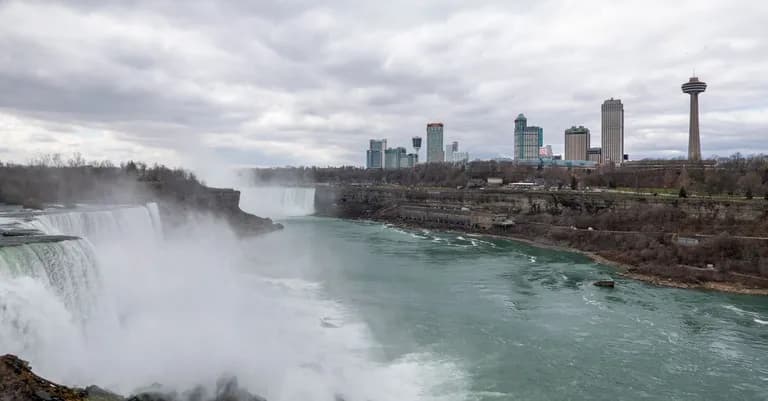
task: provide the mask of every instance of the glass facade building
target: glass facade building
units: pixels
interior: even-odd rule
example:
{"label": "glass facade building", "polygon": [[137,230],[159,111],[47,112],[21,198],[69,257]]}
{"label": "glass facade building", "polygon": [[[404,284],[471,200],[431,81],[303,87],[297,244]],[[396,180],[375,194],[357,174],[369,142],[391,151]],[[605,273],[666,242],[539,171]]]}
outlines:
{"label": "glass facade building", "polygon": [[515,120],[514,143],[514,159],[519,160],[537,160],[539,157],[539,151],[543,144],[543,128],[535,126],[528,126],[526,117],[520,113]]}
{"label": "glass facade building", "polygon": [[387,143],[386,139],[377,140],[372,138],[369,143],[369,148],[366,153],[366,168],[371,169],[379,169],[384,168],[385,162],[385,152],[387,147]]}
{"label": "glass facade building", "polygon": [[624,148],[624,110],[621,100],[612,98],[603,102],[601,110],[602,114],[601,139],[602,162],[620,164],[623,162]]}
{"label": "glass facade building", "polygon": [[445,156],[443,148],[444,132],[444,125],[441,123],[431,123],[427,125],[427,163],[437,163],[445,161]]}

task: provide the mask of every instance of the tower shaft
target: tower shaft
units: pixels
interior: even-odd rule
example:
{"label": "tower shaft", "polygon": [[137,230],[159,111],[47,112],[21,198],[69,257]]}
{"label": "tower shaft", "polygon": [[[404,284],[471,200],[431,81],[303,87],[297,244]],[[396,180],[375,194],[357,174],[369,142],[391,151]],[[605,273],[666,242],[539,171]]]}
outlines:
{"label": "tower shaft", "polygon": [[705,82],[700,81],[697,77],[691,77],[688,82],[682,85],[682,91],[691,96],[689,131],[689,136],[688,159],[691,161],[701,161],[701,147],[700,140],[699,117],[699,112],[698,95],[706,90],[707,86]]}
{"label": "tower shaft", "polygon": [[698,93],[690,93],[691,102],[690,107],[689,139],[688,154],[688,159],[691,161],[701,161],[701,148],[700,141],[699,120]]}

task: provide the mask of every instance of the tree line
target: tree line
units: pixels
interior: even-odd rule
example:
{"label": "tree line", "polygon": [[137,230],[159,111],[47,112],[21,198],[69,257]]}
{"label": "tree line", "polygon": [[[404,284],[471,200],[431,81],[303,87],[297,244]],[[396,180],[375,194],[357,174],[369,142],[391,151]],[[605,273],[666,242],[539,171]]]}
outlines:
{"label": "tree line", "polygon": [[142,162],[130,161],[116,165],[109,161],[95,161],[87,162],[78,152],[66,159],[58,154],[43,155],[36,157],[25,164],[5,163],[0,162],[0,202],[8,204],[16,204],[31,208],[42,208],[45,203],[57,203],[68,205],[79,203],[130,203],[144,201],[157,196],[171,196],[180,200],[194,195],[206,189],[204,185],[191,171],[180,168],[170,168],[161,164],[148,165]]}
{"label": "tree line", "polygon": [[241,170],[239,174],[248,184],[263,185],[312,185],[317,183],[378,185],[385,184],[450,187],[484,186],[488,178],[501,178],[505,184],[515,182],[532,182],[549,187],[580,189],[585,188],[612,188],[654,191],[664,190],[683,194],[744,196],[748,198],[768,196],[768,157],[762,154],[746,156],[737,153],[729,157],[712,159],[708,164],[689,163],[679,160],[662,160],[657,163],[628,167],[606,165],[591,169],[560,167],[546,167],[542,165],[522,165],[509,161],[476,161],[459,165],[444,163],[418,165],[414,168],[393,170],[369,169],[353,166],[331,167],[284,167]]}

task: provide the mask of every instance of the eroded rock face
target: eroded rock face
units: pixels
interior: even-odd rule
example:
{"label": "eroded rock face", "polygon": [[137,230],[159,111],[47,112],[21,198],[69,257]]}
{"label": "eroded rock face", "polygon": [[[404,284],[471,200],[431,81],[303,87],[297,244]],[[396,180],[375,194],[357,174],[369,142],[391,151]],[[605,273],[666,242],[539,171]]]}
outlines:
{"label": "eroded rock face", "polygon": [[34,374],[31,370],[28,362],[24,361],[13,355],[0,356],[0,401],[83,401],[87,400],[87,394],[85,390],[73,389],[53,383]]}
{"label": "eroded rock face", "polygon": [[71,388],[51,382],[34,374],[31,370],[29,363],[13,355],[0,356],[0,401],[267,401],[263,398],[252,394],[240,387],[235,377],[226,377],[218,380],[215,392],[211,393],[202,387],[181,393],[163,390],[162,386],[153,387],[126,398],[95,386],[90,386],[85,389]]}
{"label": "eroded rock face", "polygon": [[181,393],[165,391],[160,387],[143,391],[133,396],[129,397],[127,401],[266,401],[264,398],[254,395],[239,387],[237,378],[233,377],[226,377],[219,380],[214,394],[212,394],[203,387],[199,387],[192,390]]}

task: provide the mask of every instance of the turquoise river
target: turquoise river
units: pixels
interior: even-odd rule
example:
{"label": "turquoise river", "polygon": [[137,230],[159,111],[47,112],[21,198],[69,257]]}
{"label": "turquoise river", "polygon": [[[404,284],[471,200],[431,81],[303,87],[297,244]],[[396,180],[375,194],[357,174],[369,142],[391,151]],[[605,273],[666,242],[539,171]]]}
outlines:
{"label": "turquoise river", "polygon": [[[379,347],[377,354],[383,361],[395,361],[404,356],[426,354],[440,364],[442,379],[429,390],[435,395],[462,392],[462,400],[768,400],[768,298],[656,287],[618,277],[615,272],[580,255],[543,249],[510,241],[423,230],[405,230],[382,224],[315,218],[285,220],[286,229],[262,241],[281,243],[287,239],[298,246],[279,253],[278,259],[298,268],[295,275],[321,284],[321,294],[351,308],[365,322]],[[615,290],[594,287],[592,281],[612,277],[618,282]],[[285,270],[274,269],[285,277]]]}

